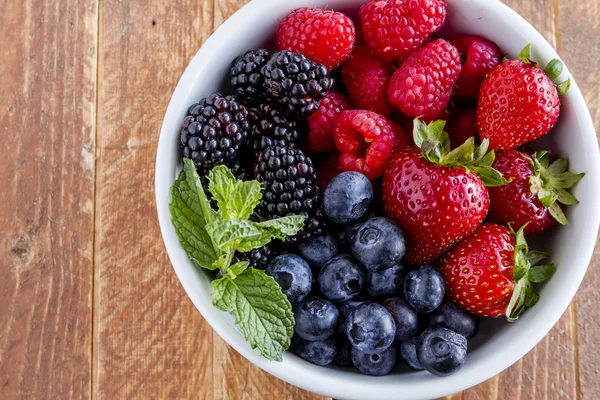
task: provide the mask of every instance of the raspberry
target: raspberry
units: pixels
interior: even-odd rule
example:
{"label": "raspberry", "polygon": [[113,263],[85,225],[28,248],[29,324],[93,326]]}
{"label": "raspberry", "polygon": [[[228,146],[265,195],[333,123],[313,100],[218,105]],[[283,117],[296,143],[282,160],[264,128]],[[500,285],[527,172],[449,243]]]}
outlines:
{"label": "raspberry", "polygon": [[420,48],[427,38],[444,24],[446,16],[446,0],[372,0],[360,8],[359,15],[362,25],[364,38],[369,48],[374,55],[388,62],[406,57]]}
{"label": "raspberry", "polygon": [[356,108],[368,110],[387,116],[391,115],[393,109],[387,98],[387,90],[390,78],[394,71],[392,64],[383,61],[372,55],[367,47],[363,46],[358,46],[352,52],[348,60],[345,61],[342,66],[342,79],[347,89],[351,101]]}
{"label": "raspberry", "polygon": [[447,130],[450,138],[451,148],[455,148],[461,145],[468,139],[473,136],[477,137],[477,109],[473,106],[465,106],[459,110],[451,119]]}
{"label": "raspberry", "polygon": [[334,125],[334,135],[336,146],[341,153],[339,160],[341,168],[345,171],[354,171],[361,172],[370,179],[378,178],[384,173],[388,162],[395,148],[397,134],[394,128],[384,116],[370,111],[362,110],[343,111],[338,117]]}
{"label": "raspberry", "polygon": [[456,48],[441,38],[427,45],[409,57],[396,71],[392,77],[388,89],[388,98],[392,105],[404,113],[414,117],[422,117],[426,119],[434,119],[440,115],[449,102],[453,87],[461,71],[460,57]]}
{"label": "raspberry", "polygon": [[307,151],[312,153],[325,152],[330,152],[336,150],[333,134],[333,125],[339,114],[343,111],[352,109],[350,102],[345,96],[335,92],[328,92],[325,98],[322,99],[318,110],[308,118],[309,127],[310,129],[306,146]]}
{"label": "raspberry", "polygon": [[463,61],[462,69],[456,84],[456,94],[459,96],[472,99],[477,99],[482,84],[485,78],[490,71],[501,63],[502,56],[500,50],[496,44],[476,35],[456,35],[450,39],[450,43],[457,47]]}
{"label": "raspberry", "polygon": [[300,52],[320,64],[324,64],[330,70],[338,66],[351,52],[355,38],[355,30],[352,21],[343,13],[313,8],[301,8],[293,11],[278,25],[276,36],[278,49]]}
{"label": "raspberry", "polygon": [[324,192],[326,188],[329,183],[334,177],[340,173],[344,172],[339,164],[340,152],[335,152],[328,156],[320,162],[317,171],[317,182],[322,192]]}

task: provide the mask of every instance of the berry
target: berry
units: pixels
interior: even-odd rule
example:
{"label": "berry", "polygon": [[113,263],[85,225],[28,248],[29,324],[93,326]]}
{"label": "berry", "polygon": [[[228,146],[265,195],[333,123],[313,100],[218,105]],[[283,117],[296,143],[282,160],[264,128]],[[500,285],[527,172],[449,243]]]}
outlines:
{"label": "berry", "polygon": [[449,125],[448,132],[450,139],[451,148],[453,149],[458,147],[471,137],[477,137],[477,112],[476,107],[470,106],[464,106],[457,111],[455,115],[451,119]]}
{"label": "berry", "polygon": [[478,321],[477,317],[465,311],[449,300],[444,300],[441,305],[427,316],[428,322],[430,326],[439,325],[458,333],[468,339],[472,338],[475,334],[478,328]]}
{"label": "berry", "polygon": [[324,65],[331,70],[338,66],[351,52],[355,38],[355,30],[352,21],[343,13],[313,8],[300,8],[291,12],[279,25],[276,32],[277,46],[278,50],[289,50],[302,53],[316,62]]}
{"label": "berry", "polygon": [[295,327],[295,331],[302,339],[313,341],[323,340],[327,339],[333,335],[339,318],[339,311],[330,301],[316,297],[309,297],[298,305],[294,311]]}
{"label": "berry", "polygon": [[490,221],[506,224],[510,223],[517,228],[525,225],[524,232],[527,237],[545,232],[558,221],[562,224],[566,224],[567,220],[559,203],[567,205],[579,202],[569,193],[565,190],[575,185],[584,175],[565,172],[568,164],[566,159],[562,158],[550,164],[549,155],[545,150],[529,155],[513,150],[498,151],[493,166],[511,181],[505,186],[490,188],[490,211],[488,217]]}
{"label": "berry", "polygon": [[438,271],[433,267],[429,265],[421,265],[409,272],[406,277],[404,283],[404,293],[407,301],[413,309],[420,313],[428,313],[433,311],[442,303],[445,292],[445,287],[444,280]]}
{"label": "berry", "polygon": [[395,320],[396,326],[395,340],[400,341],[406,341],[417,334],[418,330],[418,314],[410,307],[406,301],[398,297],[392,297],[385,300],[382,304],[391,314]]}
{"label": "berry", "polygon": [[354,348],[351,351],[352,362],[357,369],[363,374],[373,376],[383,376],[389,374],[396,364],[397,354],[396,347],[391,345],[388,349],[380,353],[370,354],[364,353]]}
{"label": "berry", "polygon": [[311,290],[313,277],[311,269],[304,259],[292,254],[283,254],[273,259],[269,264],[265,272],[267,275],[272,276],[281,288],[282,293],[286,295],[292,306],[295,306],[307,297]]}
{"label": "berry", "polygon": [[417,350],[418,336],[414,336],[409,339],[400,343],[399,346],[399,351],[402,358],[405,363],[410,369],[419,371],[424,370],[418,359]]}
{"label": "berry", "polygon": [[538,262],[550,256],[545,253],[529,250],[523,234],[523,227],[515,235],[506,227],[492,223],[484,223],[478,227],[472,235],[455,244],[438,262],[437,268],[446,282],[446,293],[448,297],[465,310],[480,316],[495,317],[506,315],[509,321],[515,320],[529,307],[533,306],[539,298],[531,283],[544,281],[550,278],[555,269],[554,264],[535,266]]}
{"label": "berry", "polygon": [[394,340],[396,331],[395,322],[391,314],[382,306],[376,303],[368,302],[360,305],[350,312],[347,322],[346,333],[351,345],[359,351],[370,354],[381,353],[388,349],[392,344]]}
{"label": "berry", "polygon": [[300,135],[300,128],[299,124],[279,111],[274,105],[267,103],[261,103],[255,110],[255,117],[253,123],[252,132],[251,149],[256,157],[268,147],[277,145],[282,146],[292,146],[297,142]]}
{"label": "berry", "polygon": [[388,99],[393,106],[407,115],[432,120],[438,118],[447,106],[455,83],[461,70],[460,57],[456,48],[441,38],[424,47],[407,58],[393,74],[388,87]]}
{"label": "berry", "polygon": [[301,338],[301,337],[296,340],[294,348],[296,354],[305,360],[317,365],[324,366],[332,363],[338,355],[336,342],[334,338],[316,341],[309,341]]}
{"label": "berry", "polygon": [[260,71],[263,66],[267,63],[270,58],[270,53],[264,49],[258,49],[254,50],[250,50],[233,60],[231,70],[231,85],[236,98],[248,104],[257,104],[267,99],[263,84],[264,78]]}
{"label": "berry", "polygon": [[456,83],[456,94],[461,97],[476,100],[478,96],[481,86],[485,78],[490,71],[501,63],[502,55],[500,50],[496,44],[481,37],[476,35],[466,35],[460,34],[452,37],[449,41],[458,49],[463,63],[461,72]]}
{"label": "berry", "polygon": [[373,196],[373,188],[366,176],[357,172],[345,172],[338,175],[331,180],[326,189],[324,195],[324,210],[327,216],[334,222],[340,224],[349,224],[358,221],[367,211]]}
{"label": "berry", "polygon": [[365,277],[365,289],[370,296],[376,298],[393,296],[397,294],[402,284],[402,277],[403,267],[401,264],[397,264],[389,268],[378,270],[368,270]]}
{"label": "berry", "polygon": [[341,253],[337,240],[330,235],[326,235],[324,236],[318,236],[306,242],[299,244],[297,249],[299,253],[310,265],[316,273],[330,260]]}
{"label": "berry", "polygon": [[216,92],[190,106],[183,122],[180,139],[184,157],[193,160],[200,175],[206,175],[214,166],[221,165],[232,166],[240,148],[250,133],[250,123],[248,119],[248,109],[236,101],[234,97],[224,96]]}
{"label": "berry", "polygon": [[342,153],[340,157],[340,165],[343,170],[361,172],[370,179],[380,177],[383,173],[394,150],[397,133],[384,116],[370,111],[359,110],[341,112],[334,124],[334,137],[337,149]]}
{"label": "berry", "polygon": [[320,105],[320,101],[332,87],[334,82],[325,66],[316,63],[302,54],[289,51],[281,51],[274,54],[261,71],[264,76],[264,84],[267,92],[271,99],[285,112],[302,117],[307,117],[317,111]]}
{"label": "berry", "polygon": [[335,151],[336,149],[333,133],[333,125],[339,114],[343,111],[352,109],[350,102],[344,95],[330,91],[321,101],[318,110],[308,118],[308,121],[310,130],[307,139],[306,148],[308,152],[314,153]]}
{"label": "berry", "polygon": [[328,299],[335,302],[341,302],[353,299],[358,295],[362,288],[364,281],[364,273],[361,268],[350,255],[340,255],[335,257],[325,264],[321,270],[318,277],[319,288],[322,295]]}
{"label": "berry", "polygon": [[316,183],[316,177],[312,162],[300,149],[294,147],[277,145],[268,148],[260,154],[254,170],[254,176],[264,187],[263,196],[256,210],[257,214],[266,220],[291,215],[303,215],[306,219],[303,227],[297,235],[286,238],[286,243],[293,244],[323,234],[324,220],[322,211],[320,191]]}
{"label": "berry", "polygon": [[357,259],[367,270],[384,269],[392,267],[399,263],[406,251],[404,236],[402,230],[390,219],[383,217],[375,217],[369,219],[361,225],[355,233],[352,245],[352,253]]}
{"label": "berry", "polygon": [[354,309],[360,305],[365,303],[365,301],[361,300],[352,300],[341,303],[338,307],[340,314],[341,319],[348,319],[348,318],[350,314]]}
{"label": "berry", "polygon": [[364,39],[371,52],[380,59],[390,62],[395,59],[399,60],[408,56],[419,49],[428,37],[439,29],[444,24],[446,15],[446,0],[416,0],[412,1],[392,0],[375,0],[367,3],[360,8],[359,15],[362,25]]}
{"label": "berry", "polygon": [[340,335],[336,338],[337,342],[337,356],[334,362],[336,365],[344,367],[352,365],[352,361],[351,356],[352,347],[345,336]]}
{"label": "berry", "polygon": [[419,337],[417,347],[417,352],[420,363],[424,369],[433,374],[439,376],[447,376],[452,374],[459,370],[466,360],[467,354],[467,341],[465,337],[444,327],[437,326],[426,329]]}
{"label": "berry", "polygon": [[237,253],[233,259],[232,264],[242,261],[248,261],[252,267],[263,270],[266,269],[271,260],[283,252],[283,243],[278,240],[274,240],[263,246],[244,253]]}
{"label": "berry", "polygon": [[392,64],[381,60],[371,54],[368,48],[364,46],[357,46],[352,52],[349,58],[343,63],[341,71],[343,83],[347,89],[350,100],[356,109],[362,109],[372,111],[387,117],[392,114],[393,108],[389,102],[387,96],[387,90],[390,78],[394,72],[394,68]]}
{"label": "berry", "polygon": [[336,152],[331,154],[321,161],[318,166],[317,173],[317,182],[320,188],[323,193],[325,191],[327,186],[332,179],[339,174],[343,172],[339,164],[339,158],[340,154]]}
{"label": "berry", "polygon": [[[490,148],[499,150],[514,148],[522,144],[530,142],[543,136],[551,130],[557,122],[560,111],[560,102],[559,93],[551,78],[556,78],[562,70],[562,64],[557,60],[553,60],[546,69],[552,69],[549,76],[534,63],[530,62],[527,48],[522,54],[522,59],[506,61],[489,72],[480,90],[477,116],[478,130],[482,139],[488,139]],[[560,86],[562,92],[568,90],[569,80]]]}

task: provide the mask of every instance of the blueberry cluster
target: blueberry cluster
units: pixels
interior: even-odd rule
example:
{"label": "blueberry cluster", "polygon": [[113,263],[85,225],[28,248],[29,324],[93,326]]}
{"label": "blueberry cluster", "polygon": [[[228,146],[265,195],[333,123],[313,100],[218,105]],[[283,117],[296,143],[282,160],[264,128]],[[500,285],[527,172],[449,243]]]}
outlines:
{"label": "blueberry cluster", "polygon": [[378,376],[387,374],[402,361],[412,370],[426,370],[438,376],[445,376],[457,371],[466,361],[467,342],[476,332],[478,325],[476,317],[466,312],[450,301],[444,300],[445,286],[441,275],[430,265],[415,266],[404,275],[405,267],[402,263],[405,247],[404,235],[400,228],[387,218],[370,215],[369,210],[373,195],[372,183],[363,175],[354,171],[338,174],[329,184],[324,192],[324,210],[328,217],[343,229],[343,242],[330,235],[316,237],[298,246],[295,254],[283,254],[274,259],[266,270],[279,284],[293,306],[296,325],[293,349],[298,356],[317,365],[335,364],[341,366],[354,365],[362,374]]}

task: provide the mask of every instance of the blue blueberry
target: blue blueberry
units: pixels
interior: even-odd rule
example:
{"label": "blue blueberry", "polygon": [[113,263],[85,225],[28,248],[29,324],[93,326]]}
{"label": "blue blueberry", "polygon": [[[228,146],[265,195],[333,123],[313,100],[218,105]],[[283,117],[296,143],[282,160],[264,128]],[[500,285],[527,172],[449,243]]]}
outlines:
{"label": "blue blueberry", "polygon": [[327,300],[316,297],[309,297],[298,305],[294,310],[295,326],[295,331],[302,339],[313,341],[324,340],[330,337],[335,333],[335,329],[339,319],[339,312],[337,308],[334,304]]}
{"label": "blue blueberry", "polygon": [[282,292],[286,295],[293,307],[306,298],[312,288],[312,283],[313,277],[311,269],[304,259],[292,254],[283,254],[273,259],[269,264],[266,270],[266,274],[272,276],[281,287]]}
{"label": "blue blueberry", "polygon": [[405,240],[402,230],[393,222],[389,219],[384,217],[375,217],[369,219],[359,227],[354,236],[352,247],[352,253],[361,264],[369,270],[390,268],[398,264],[405,253]]}
{"label": "blue blueberry", "polygon": [[399,341],[406,341],[417,334],[419,325],[417,313],[408,305],[406,301],[398,297],[393,297],[385,300],[382,304],[390,313],[394,318],[396,325],[396,330],[395,339]]}
{"label": "blue blueberry", "polygon": [[377,215],[371,211],[367,212],[361,219],[347,226],[341,230],[338,236],[339,243],[345,246],[351,247],[356,233],[362,224],[367,220]]}
{"label": "blue blueberry", "polygon": [[429,265],[421,265],[409,272],[404,281],[404,290],[405,298],[412,308],[421,313],[426,313],[431,312],[437,308],[442,302],[445,294],[445,286],[443,278],[435,268]]}
{"label": "blue blueberry", "polygon": [[394,296],[399,293],[402,285],[402,277],[403,267],[401,264],[397,264],[392,267],[384,269],[374,270],[368,270],[365,276],[365,281],[364,288],[369,295],[373,297],[387,297]]}
{"label": "blue blueberry", "polygon": [[336,365],[344,367],[352,365],[351,353],[352,347],[345,336],[340,335],[336,338],[337,340],[337,355],[334,361]]}
{"label": "blue blueberry", "polygon": [[388,349],[394,340],[396,332],[395,322],[392,316],[384,307],[379,304],[371,302],[367,302],[355,308],[349,315],[347,323],[346,332],[348,338],[353,347],[357,348],[361,352],[372,354],[377,353],[381,353]]}
{"label": "blue blueberry", "polygon": [[307,242],[301,243],[298,247],[298,252],[311,266],[316,274],[329,260],[341,253],[337,240],[329,235],[324,236],[318,236]]}
{"label": "blue blueberry", "polygon": [[406,341],[399,343],[399,349],[400,355],[406,365],[411,369],[420,371],[424,369],[419,361],[417,353],[417,349],[418,337],[414,336]]}
{"label": "blue blueberry", "polygon": [[478,327],[478,318],[474,315],[464,310],[451,301],[445,299],[439,307],[428,315],[428,321],[429,325],[440,325],[464,336],[468,339],[472,338],[475,334]]}
{"label": "blue blueberry", "polygon": [[396,364],[397,354],[396,347],[391,345],[388,349],[380,353],[376,353],[372,354],[364,353],[353,347],[351,355],[353,363],[362,374],[374,376],[381,376],[389,374]]}
{"label": "blue blueberry", "polygon": [[423,331],[419,337],[417,347],[417,352],[420,363],[424,369],[433,374],[439,376],[445,376],[450,375],[459,370],[466,361],[467,353],[467,339],[463,336],[459,334],[441,326],[430,327]]}
{"label": "blue blueberry", "polygon": [[358,220],[366,213],[368,209],[373,196],[373,188],[371,182],[363,174],[356,172],[345,172],[338,175],[331,180],[326,189],[324,195],[324,209],[327,216],[334,222],[338,224],[349,224]]}
{"label": "blue blueberry", "polygon": [[351,311],[359,305],[366,302],[362,300],[355,300],[357,301],[350,300],[352,301],[347,301],[343,303],[338,304],[338,309],[340,313],[340,317],[338,323],[337,331],[345,336],[346,335],[347,319]]}
{"label": "blue blueberry", "polygon": [[321,270],[318,277],[319,288],[322,295],[328,299],[335,302],[341,302],[356,298],[363,286],[364,280],[364,273],[362,269],[352,256],[348,255],[339,255],[330,260]]}
{"label": "blue blueberry", "polygon": [[338,354],[336,340],[333,338],[317,341],[310,341],[300,338],[298,338],[295,343],[294,349],[297,355],[306,360],[314,364],[322,366],[332,363],[336,358]]}

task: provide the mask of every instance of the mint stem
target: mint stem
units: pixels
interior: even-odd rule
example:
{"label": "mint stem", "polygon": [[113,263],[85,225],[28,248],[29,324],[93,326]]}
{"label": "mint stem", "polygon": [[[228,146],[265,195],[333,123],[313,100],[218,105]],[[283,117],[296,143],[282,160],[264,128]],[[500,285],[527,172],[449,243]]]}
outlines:
{"label": "mint stem", "polygon": [[233,259],[235,252],[234,246],[233,248],[232,246],[228,252],[224,265],[220,268],[220,271],[218,277],[220,278],[224,276],[229,268]]}

